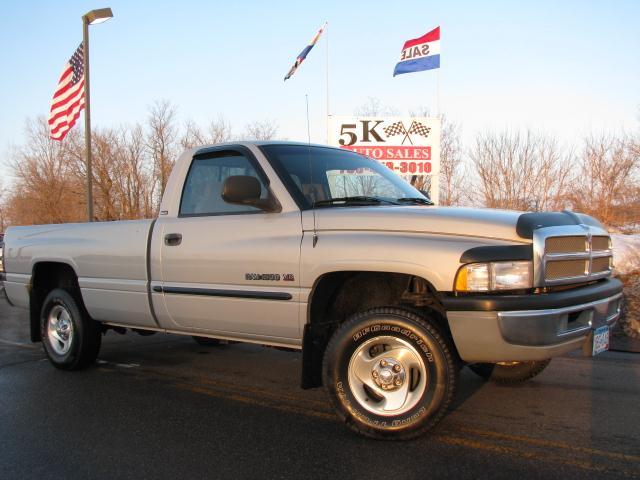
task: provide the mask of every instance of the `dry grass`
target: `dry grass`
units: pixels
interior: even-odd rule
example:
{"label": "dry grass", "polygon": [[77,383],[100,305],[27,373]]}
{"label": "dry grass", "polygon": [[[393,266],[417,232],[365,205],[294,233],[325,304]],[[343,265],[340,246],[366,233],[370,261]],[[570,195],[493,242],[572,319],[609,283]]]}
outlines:
{"label": "dry grass", "polygon": [[640,270],[618,276],[624,284],[624,300],[622,310],[622,315],[620,321],[620,326],[625,334],[633,338],[640,338]]}

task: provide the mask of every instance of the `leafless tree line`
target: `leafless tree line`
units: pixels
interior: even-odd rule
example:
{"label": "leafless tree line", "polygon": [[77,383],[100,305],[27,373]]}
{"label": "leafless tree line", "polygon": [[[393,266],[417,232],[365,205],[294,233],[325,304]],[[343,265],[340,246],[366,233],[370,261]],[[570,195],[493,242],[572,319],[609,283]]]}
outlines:
{"label": "leafless tree line", "polygon": [[[640,134],[594,135],[584,139],[582,144],[567,149],[551,136],[529,130],[480,133],[468,150],[462,147],[460,125],[442,116],[440,174],[440,203],[444,205],[470,205],[519,210],[561,210],[566,208],[591,214],[612,228],[640,227]],[[147,218],[155,216],[164,189],[175,160],[182,150],[199,145],[225,142],[237,138],[267,140],[276,137],[278,128],[274,121],[259,121],[247,124],[241,136],[235,133],[230,122],[220,115],[203,127],[190,120],[180,123],[174,106],[165,100],[153,103],[144,123],[97,130],[93,133],[93,174],[96,220]],[[86,220],[86,172],[82,131],[74,128],[62,143],[49,140],[46,119],[27,121],[25,143],[12,152],[11,170],[15,181],[0,183],[0,232],[8,225],[72,222]],[[382,115],[392,110],[371,97],[357,112],[363,115]],[[419,188],[429,189],[429,176],[409,179]],[[413,116],[429,116],[429,108],[422,107],[409,113]]]}
{"label": "leafless tree line", "polygon": [[583,139],[583,143],[574,149],[563,148],[553,137],[530,131],[479,134],[475,143],[468,153],[473,178],[468,179],[471,200],[488,207],[522,210],[554,210],[571,209],[592,215],[611,228],[624,229],[628,228],[637,229],[640,222],[640,136],[623,133],[616,135],[605,134],[593,135]]}
{"label": "leafless tree line", "polygon": [[557,210],[563,208],[570,179],[571,163],[559,147],[555,139],[529,131],[512,133],[504,132],[497,134],[481,134],[477,136],[475,144],[469,153],[477,178],[480,199],[487,207],[520,210]]}

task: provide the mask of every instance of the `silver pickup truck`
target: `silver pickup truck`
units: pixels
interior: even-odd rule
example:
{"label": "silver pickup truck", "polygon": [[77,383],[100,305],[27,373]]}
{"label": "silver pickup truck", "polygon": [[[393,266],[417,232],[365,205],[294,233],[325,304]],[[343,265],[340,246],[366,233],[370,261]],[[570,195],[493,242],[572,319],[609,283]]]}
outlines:
{"label": "silver pickup truck", "polygon": [[7,230],[4,249],[5,287],[10,303],[30,310],[31,341],[42,341],[47,356],[58,369],[75,370],[94,362],[99,352],[102,335],[109,329],[164,332],[187,335],[214,343],[222,339],[302,349],[302,388],[324,386],[339,417],[356,432],[376,438],[412,438],[431,428],[443,417],[454,395],[460,368],[467,365],[481,376],[504,382],[523,381],[539,373],[553,357],[582,347],[589,355],[608,349],[609,328],[619,316],[622,284],[612,277],[612,252],[609,234],[594,218],[571,212],[538,213],[438,207],[383,165],[355,153],[330,147],[287,142],[241,142],[190,149],[178,159],[165,191],[157,219],[150,220],[15,227]]}

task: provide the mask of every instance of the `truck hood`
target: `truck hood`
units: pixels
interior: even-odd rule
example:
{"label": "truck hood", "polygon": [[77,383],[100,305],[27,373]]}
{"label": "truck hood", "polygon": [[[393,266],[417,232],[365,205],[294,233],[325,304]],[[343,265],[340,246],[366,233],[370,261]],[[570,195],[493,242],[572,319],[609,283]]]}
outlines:
{"label": "truck hood", "polygon": [[450,235],[496,239],[526,243],[532,242],[516,233],[516,225],[523,212],[489,209],[449,207],[398,206],[375,206],[373,207],[337,207],[316,209],[317,230],[349,230],[354,231],[379,230],[401,232],[415,232]]}

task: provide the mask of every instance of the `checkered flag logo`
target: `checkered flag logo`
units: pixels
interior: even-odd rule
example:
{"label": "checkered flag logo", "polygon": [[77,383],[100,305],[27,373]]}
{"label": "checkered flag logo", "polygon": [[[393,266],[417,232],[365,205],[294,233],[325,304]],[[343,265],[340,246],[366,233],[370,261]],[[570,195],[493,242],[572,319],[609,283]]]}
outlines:
{"label": "checkered flag logo", "polygon": [[390,125],[387,127],[383,128],[383,130],[388,137],[399,135],[404,135],[408,134],[402,122],[399,121]]}
{"label": "checkered flag logo", "polygon": [[427,127],[419,122],[413,122],[413,123],[408,132],[408,134],[416,134],[420,135],[424,137],[428,137],[429,134],[431,129],[430,127]]}

